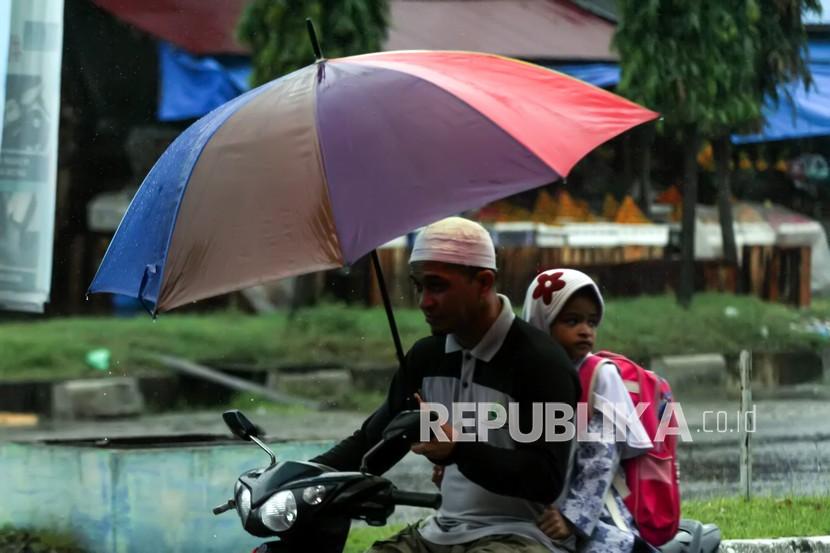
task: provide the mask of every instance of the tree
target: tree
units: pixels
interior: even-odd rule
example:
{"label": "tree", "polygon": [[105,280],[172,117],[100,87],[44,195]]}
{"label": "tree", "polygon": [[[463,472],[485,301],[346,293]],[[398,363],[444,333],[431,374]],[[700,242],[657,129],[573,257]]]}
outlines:
{"label": "tree", "polygon": [[[758,42],[755,64],[755,85],[753,90],[757,105],[762,106],[766,100],[780,101],[779,90],[789,90],[779,85],[799,79],[809,88],[812,81],[806,60],[807,48],[807,36],[802,17],[805,10],[821,11],[820,0],[776,0],[760,2],[760,16],[757,20],[757,32],[753,34]],[[721,134],[712,140],[715,165],[715,178],[718,191],[718,207],[724,255],[728,262],[737,269],[738,257],[732,217],[730,176],[731,142],[729,134]],[[762,116],[737,122],[732,131],[759,132],[763,124]],[[741,285],[738,278],[739,290]]]}
{"label": "tree", "polygon": [[[316,59],[306,28],[306,17],[315,22],[324,55],[331,58],[379,51],[386,36],[388,20],[388,2],[383,0],[254,0],[247,7],[238,23],[237,33],[240,40],[251,48],[253,65],[252,84],[256,86],[312,63]],[[295,279],[291,308],[293,314],[297,308],[313,302],[318,279],[316,275],[301,275]],[[357,262],[355,274],[362,274],[368,270],[368,264]]]}
{"label": "tree", "polygon": [[240,40],[251,47],[253,67],[252,81],[255,86],[305,66],[314,61],[314,54],[306,30],[305,18],[310,18],[315,22],[324,54],[331,58],[379,51],[386,36],[388,20],[388,4],[386,0],[254,0],[247,7],[240,20],[237,31]]}
{"label": "tree", "polygon": [[806,66],[803,61],[804,33],[800,18],[804,6],[811,7],[817,0],[720,0],[714,3],[696,0],[619,0],[620,20],[613,42],[621,57],[621,79],[618,90],[630,98],[663,113],[663,128],[680,141],[684,154],[683,172],[682,265],[678,301],[688,307],[693,293],[695,212],[697,197],[697,152],[702,138],[709,138],[713,144],[722,217],[729,219],[722,227],[725,236],[724,247],[731,262],[738,264],[732,231],[728,170],[730,136],[735,131],[759,124],[764,96],[795,74],[806,75]]}

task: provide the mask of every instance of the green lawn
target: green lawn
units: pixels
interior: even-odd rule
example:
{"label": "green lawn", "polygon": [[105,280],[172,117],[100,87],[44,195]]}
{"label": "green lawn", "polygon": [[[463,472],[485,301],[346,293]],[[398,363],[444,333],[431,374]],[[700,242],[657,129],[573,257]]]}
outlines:
{"label": "green lawn", "polygon": [[[756,498],[749,502],[734,498],[706,501],[686,501],[683,506],[683,516],[707,522],[714,522],[721,528],[724,539],[765,538],[830,535],[830,498]],[[0,551],[39,551],[45,553],[82,553],[74,537],[50,531],[23,530],[6,527],[0,529]],[[374,541],[388,537],[401,529],[400,524],[378,528],[360,528],[352,530],[344,553],[363,553]]]}
{"label": "green lawn", "polygon": [[[163,314],[155,321],[144,315],[131,319],[101,318],[68,318],[29,322],[17,322],[0,324],[0,379],[75,377],[96,374],[85,362],[87,352],[100,348],[110,349],[112,374],[137,373],[154,366],[145,356],[146,352],[162,352],[204,362],[220,359],[230,361],[270,365],[298,362],[377,363],[394,364],[394,353],[384,312],[381,308],[365,309],[331,304],[300,311],[292,322],[282,313],[266,316],[252,316],[234,312],[220,312],[204,315]],[[828,345],[828,339],[801,329],[813,317],[830,319],[830,300],[818,301],[810,311],[801,311],[743,296],[704,294],[697,296],[690,311],[681,310],[670,296],[662,296],[608,301],[607,317],[600,329],[599,347],[620,351],[637,360],[653,355],[710,352],[736,353],[743,348],[770,351],[817,350]],[[427,332],[420,313],[412,308],[395,311],[405,348]]]}
{"label": "green lawn", "polygon": [[[749,502],[735,498],[683,502],[683,516],[705,522],[713,522],[719,525],[724,539],[765,538],[830,535],[830,498],[756,498]],[[364,528],[356,529],[351,532],[345,553],[362,553],[376,540],[390,536],[399,530],[401,526],[377,528]]]}
{"label": "green lawn", "polygon": [[738,498],[715,499],[708,501],[691,501],[683,503],[683,516],[707,522],[713,522],[719,525],[725,539],[758,538],[765,538],[830,535],[830,497],[800,498],[766,498],[756,498],[748,502]]}
{"label": "green lawn", "polygon": [[78,541],[75,536],[49,530],[39,530],[19,529],[5,526],[0,529],[0,552],[5,553],[84,553],[83,549],[78,545]]}

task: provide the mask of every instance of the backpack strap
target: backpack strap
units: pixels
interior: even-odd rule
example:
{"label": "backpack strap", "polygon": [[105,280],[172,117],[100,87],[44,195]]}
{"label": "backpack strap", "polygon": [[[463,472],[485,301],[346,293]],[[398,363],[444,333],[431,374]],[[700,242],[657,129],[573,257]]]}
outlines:
{"label": "backpack strap", "polygon": [[616,474],[603,499],[603,502],[608,511],[611,518],[617,528],[626,532],[631,532],[630,527],[622,514],[611,490],[616,490],[623,500],[631,493],[626,483],[624,474],[621,467],[619,467]]}
{"label": "backpack strap", "polygon": [[582,388],[582,392],[581,401],[587,403],[588,407],[588,411],[589,419],[593,411],[593,392],[596,386],[596,382],[599,372],[599,366],[608,360],[598,355],[589,354],[582,363],[579,368],[579,377]]}
{"label": "backpack strap", "polygon": [[620,466],[612,482],[612,486],[618,493],[624,501],[630,494],[630,490],[626,482],[625,474],[622,469],[622,466]]}
{"label": "backpack strap", "polygon": [[610,487],[604,498],[604,503],[615,525],[621,530],[627,532],[631,531],[616,502],[611,491],[611,487]]}

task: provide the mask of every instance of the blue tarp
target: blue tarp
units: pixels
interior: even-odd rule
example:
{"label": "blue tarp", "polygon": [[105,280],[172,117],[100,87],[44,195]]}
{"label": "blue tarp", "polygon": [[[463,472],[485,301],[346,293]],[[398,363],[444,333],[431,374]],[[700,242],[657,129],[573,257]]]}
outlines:
{"label": "blue tarp", "polygon": [[[733,136],[733,143],[740,144],[830,135],[830,41],[820,41],[814,40],[809,43],[809,63],[814,82],[808,92],[798,83],[782,86],[778,106],[768,100],[763,111],[766,123],[762,131],[758,134]],[[600,87],[609,88],[619,83],[620,72],[618,64],[601,63],[603,64],[579,64],[552,66],[552,69],[565,73]]]}
{"label": "blue tarp", "polygon": [[780,101],[777,105],[771,101],[766,102],[763,110],[765,121],[764,127],[760,133],[751,135],[733,136],[732,142],[738,144],[753,143],[818,136],[830,136],[830,41],[822,41],[814,40],[809,43],[809,65],[814,81],[808,92],[801,83],[793,83],[781,87],[779,94]]}
{"label": "blue tarp", "polygon": [[602,88],[608,88],[616,86],[620,79],[620,69],[618,64],[614,63],[591,63],[587,64],[574,64],[554,66],[550,66],[550,68]]}
{"label": "blue tarp", "polygon": [[161,79],[161,90],[158,111],[158,120],[169,121],[199,118],[219,106],[249,89],[250,59],[244,56],[196,56],[160,40],[158,48]]}
{"label": "blue tarp", "polygon": [[[161,75],[161,93],[158,117],[164,121],[198,118],[249,89],[250,60],[240,56],[211,57],[207,56],[195,56],[161,41],[159,48]],[[734,136],[732,141],[737,144],[830,135],[830,41],[814,41],[809,43],[809,58],[814,84],[808,92],[799,84],[786,85],[781,92],[778,106],[769,101],[764,107],[765,125],[761,134]],[[619,65],[614,63],[588,63],[550,66],[551,68],[603,88],[611,88],[618,84],[620,77]]]}
{"label": "blue tarp", "polygon": [[[808,92],[801,83],[786,85],[779,93],[780,99],[778,105],[769,100],[764,107],[765,125],[760,133],[751,135],[733,136],[732,143],[741,144],[830,135],[830,64],[810,63],[814,83]],[[791,99],[785,95],[784,91],[789,92]]]}

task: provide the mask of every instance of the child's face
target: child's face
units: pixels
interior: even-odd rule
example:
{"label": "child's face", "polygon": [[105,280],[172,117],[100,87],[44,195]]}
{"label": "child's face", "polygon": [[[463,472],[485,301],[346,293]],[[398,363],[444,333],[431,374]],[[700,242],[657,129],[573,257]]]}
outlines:
{"label": "child's face", "polygon": [[592,351],[600,318],[599,308],[595,300],[583,295],[576,295],[567,302],[551,326],[551,336],[562,345],[568,355],[573,361],[577,361]]}

